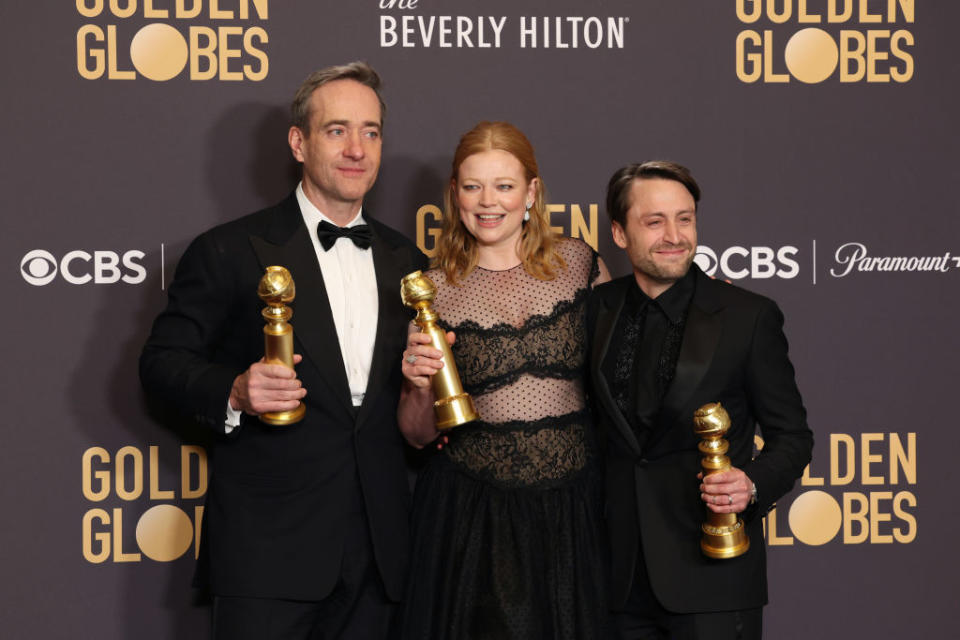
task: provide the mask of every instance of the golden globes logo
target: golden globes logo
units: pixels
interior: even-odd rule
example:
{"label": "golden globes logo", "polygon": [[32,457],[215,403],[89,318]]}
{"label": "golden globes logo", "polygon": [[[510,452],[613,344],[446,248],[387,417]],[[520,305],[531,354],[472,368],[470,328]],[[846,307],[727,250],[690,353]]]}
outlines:
{"label": "golden globes logo", "polygon": [[[580,238],[598,252],[598,219],[599,205],[594,202],[586,206],[586,215],[581,204],[572,204],[568,206],[564,204],[547,204],[546,209],[551,221],[551,228],[554,232],[574,238]],[[420,206],[416,215],[416,242],[419,249],[430,258],[436,253],[438,239],[441,233],[443,213],[438,206],[431,204]],[[559,219],[552,214],[558,214]]]}
{"label": "golden globes logo", "polygon": [[[190,81],[260,81],[267,77],[270,63],[264,46],[269,40],[266,30],[260,25],[249,25],[253,21],[265,22],[268,18],[268,0],[76,0],[76,9],[81,17],[98,21],[82,25],[76,33],[77,67],[79,75],[86,79],[132,80],[141,77],[160,82],[178,77],[186,70]],[[175,21],[173,25],[163,22],[153,22],[140,26],[143,20]]]}
{"label": "golden globes logo", "polygon": [[828,467],[822,475],[812,469],[817,460],[807,466],[800,483],[801,488],[791,502],[770,511],[765,518],[765,535],[769,546],[791,546],[797,541],[808,546],[819,546],[836,541],[845,545],[911,543],[917,537],[917,434],[913,431],[906,434],[876,432],[856,434],[834,433],[830,435]]}
{"label": "golden globes logo", "polygon": [[[736,74],[743,83],[787,83],[794,79],[807,84],[816,84],[838,76],[841,83],[906,83],[914,76],[915,64],[911,50],[915,43],[913,33],[901,26],[915,22],[915,0],[735,0],[737,20],[752,27],[740,32],[736,39]],[[839,30],[805,26],[790,35],[779,25],[811,25],[843,25]],[[759,29],[762,23],[772,28]]]}
{"label": "golden globes logo", "polygon": [[206,494],[208,478],[206,452],[201,446],[182,445],[179,452],[179,482],[172,482],[166,487],[161,480],[159,446],[149,446],[147,452],[132,446],[122,447],[112,455],[103,447],[90,447],[82,455],[82,494],[86,500],[97,505],[88,509],[82,517],[82,553],[85,560],[95,564],[107,562],[141,562],[144,555],[157,562],[168,562],[184,556],[192,546],[195,559],[198,555],[203,507],[202,502],[187,506],[186,501],[201,501]]}

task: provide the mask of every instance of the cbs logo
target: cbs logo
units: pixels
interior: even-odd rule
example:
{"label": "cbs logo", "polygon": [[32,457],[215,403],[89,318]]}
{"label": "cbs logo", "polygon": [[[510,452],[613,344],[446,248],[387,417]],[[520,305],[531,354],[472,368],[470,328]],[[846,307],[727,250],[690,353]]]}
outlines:
{"label": "cbs logo", "polygon": [[698,245],[694,261],[707,275],[734,280],[750,277],[756,279],[763,279],[777,277],[790,280],[799,274],[799,263],[794,258],[798,252],[798,248],[791,246],[785,246],[775,250],[769,247],[760,246],[747,248],[738,246],[729,247],[718,255],[716,251],[705,245]]}
{"label": "cbs logo", "polygon": [[139,284],[146,279],[146,270],[140,262],[146,254],[139,250],[130,250],[121,255],[113,251],[95,251],[91,253],[81,250],[74,250],[67,253],[58,261],[54,255],[45,250],[35,249],[27,253],[22,259],[20,265],[22,277],[30,284],[36,286],[44,286],[53,281],[59,273],[64,280],[71,284],[80,285],[92,282],[99,284],[112,284],[120,281],[130,284]]}

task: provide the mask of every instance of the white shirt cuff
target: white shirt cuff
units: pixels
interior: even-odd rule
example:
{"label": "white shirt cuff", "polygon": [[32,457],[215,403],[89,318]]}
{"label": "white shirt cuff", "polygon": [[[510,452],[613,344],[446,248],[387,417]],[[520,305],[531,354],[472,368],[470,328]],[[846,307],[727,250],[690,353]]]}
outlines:
{"label": "white shirt cuff", "polygon": [[232,432],[240,423],[240,419],[242,414],[242,410],[237,410],[232,408],[228,399],[226,410],[226,416],[224,425],[225,433],[228,434]]}

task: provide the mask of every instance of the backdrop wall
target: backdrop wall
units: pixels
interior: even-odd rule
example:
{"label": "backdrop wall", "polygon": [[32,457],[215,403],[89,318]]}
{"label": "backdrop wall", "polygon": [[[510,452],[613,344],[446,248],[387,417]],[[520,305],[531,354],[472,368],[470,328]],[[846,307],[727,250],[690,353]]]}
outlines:
{"label": "backdrop wall", "polygon": [[817,446],[804,479],[767,519],[771,603],[766,612],[767,638],[946,637],[956,596],[954,543],[960,522],[951,472],[960,441],[948,414],[957,379],[960,231],[953,191],[958,181],[957,3],[928,0],[617,0],[526,2],[495,0],[84,0],[53,2],[6,1],[2,5],[2,235],[5,353],[1,544],[0,623],[5,638],[205,638],[208,615],[190,589],[207,470],[203,436],[145,401],[137,379],[137,357],[184,246],[202,230],[279,200],[295,186],[296,169],[286,144],[287,105],[300,81],[315,68],[361,58],[375,65],[386,82],[387,115],[383,166],[368,208],[431,251],[451,153],[460,134],[482,119],[509,119],[526,132],[537,150],[557,227],[596,246],[617,276],[629,267],[612,243],[602,202],[608,176],[626,162],[665,157],[691,166],[702,187],[699,263],[709,272],[778,300]]}

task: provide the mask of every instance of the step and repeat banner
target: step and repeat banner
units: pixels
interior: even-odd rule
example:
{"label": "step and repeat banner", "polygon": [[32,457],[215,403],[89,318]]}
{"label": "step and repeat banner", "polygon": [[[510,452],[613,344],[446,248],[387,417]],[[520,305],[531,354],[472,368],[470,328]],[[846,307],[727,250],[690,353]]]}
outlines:
{"label": "step and repeat banner", "polygon": [[442,190],[458,136],[482,119],[510,120],[526,132],[537,150],[556,228],[597,248],[617,276],[630,267],[612,242],[603,203],[608,176],[624,163],[662,157],[689,165],[703,186],[697,262],[710,274],[777,299],[784,311],[791,352],[816,439],[814,458],[800,482],[766,519],[771,600],[766,612],[766,637],[774,639],[948,637],[956,593],[957,492],[951,478],[960,443],[951,408],[957,379],[960,249],[957,38],[960,4],[923,0],[556,0],[72,0],[56,2],[4,1],[2,154],[4,347],[3,407],[0,623],[5,638],[205,638],[209,612],[190,587],[210,466],[204,433],[144,398],[137,377],[137,357],[184,247],[198,232],[284,198],[296,184],[298,170],[286,145],[288,103],[301,80],[317,67],[367,59],[384,77],[387,108],[382,173],[366,205],[373,215],[411,236],[427,254],[436,246]]}

